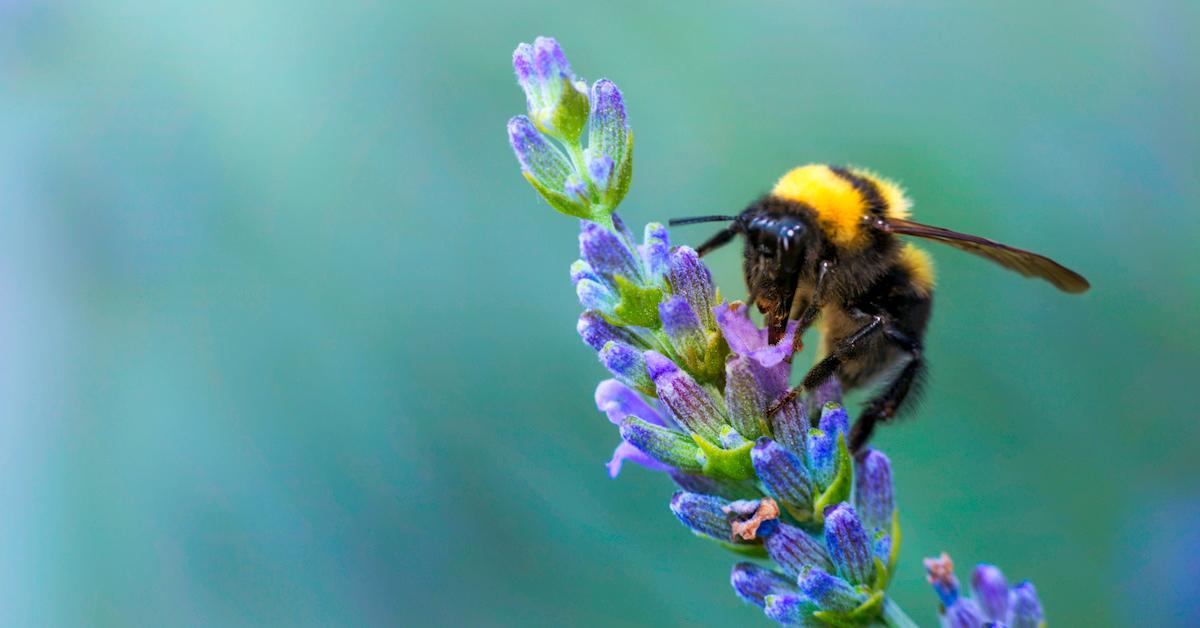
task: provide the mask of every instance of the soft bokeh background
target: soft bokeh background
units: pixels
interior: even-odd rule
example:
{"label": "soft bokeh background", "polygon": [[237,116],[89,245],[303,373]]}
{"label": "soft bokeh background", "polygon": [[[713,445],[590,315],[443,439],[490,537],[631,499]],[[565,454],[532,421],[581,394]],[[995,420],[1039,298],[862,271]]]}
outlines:
{"label": "soft bokeh background", "polygon": [[[849,3],[579,3],[212,2],[45,3],[11,0],[0,4],[0,545],[0,621],[6,625],[325,624],[459,625],[740,624],[766,621],[736,600],[726,582],[733,556],[690,537],[666,509],[670,483],[637,467],[610,481],[602,466],[617,438],[590,399],[603,370],[573,332],[577,306],[567,278],[578,227],[540,202],[522,179],[505,140],[504,121],[524,107],[508,63],[515,43],[556,34],[583,77],[610,76],[625,90],[638,140],[637,174],[622,212],[630,223],[739,208],[790,166],[809,161],[854,162],[902,180],[916,200],[919,218],[1053,254],[1091,277],[1094,291],[1074,298],[939,248],[940,299],[929,339],[934,378],[920,417],[878,437],[895,462],[905,540],[894,596],[922,624],[934,619],[920,558],[948,549],[962,566],[992,560],[1015,579],[1034,578],[1054,625],[1194,625],[1200,621],[1200,455],[1195,390],[1200,353],[1200,210],[1200,8],[1189,2]],[[728,296],[743,296],[733,249],[710,259]],[[697,243],[708,230],[694,226],[675,241]]]}

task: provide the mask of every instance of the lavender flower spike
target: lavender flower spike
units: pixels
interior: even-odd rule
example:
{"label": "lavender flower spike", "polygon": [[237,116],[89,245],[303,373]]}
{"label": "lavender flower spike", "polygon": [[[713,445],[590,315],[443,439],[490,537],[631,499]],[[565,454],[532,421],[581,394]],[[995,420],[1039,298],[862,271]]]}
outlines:
{"label": "lavender flower spike", "polygon": [[[778,343],[770,344],[768,331],[752,322],[747,304],[722,303],[712,274],[692,248],[671,246],[666,227],[655,222],[646,226],[641,244],[613,211],[626,195],[632,171],[632,138],[624,96],[612,81],[601,79],[590,87],[576,78],[558,42],[544,37],[517,47],[512,65],[526,96],[528,115],[510,121],[509,138],[525,177],[555,210],[585,219],[580,230],[580,259],[571,268],[571,279],[584,310],[577,323],[578,334],[614,376],[596,387],[595,405],[619,430],[621,439],[606,467],[614,477],[627,460],[667,474],[681,489],[670,502],[672,513],[692,531],[748,554],[770,559],[770,567],[739,563],[730,576],[735,593],[777,622],[805,626],[915,626],[886,594],[900,542],[891,465],[885,454],[871,449],[853,458],[844,443],[850,422],[836,377],[769,413],[768,409],[789,389],[796,325],[790,322]],[[1013,628],[1034,628],[1042,619],[1042,608],[1031,584],[1008,588],[998,569],[980,566],[972,580],[974,597],[961,594],[948,558],[930,562],[930,580],[939,596],[943,626],[976,626],[988,622]]]}

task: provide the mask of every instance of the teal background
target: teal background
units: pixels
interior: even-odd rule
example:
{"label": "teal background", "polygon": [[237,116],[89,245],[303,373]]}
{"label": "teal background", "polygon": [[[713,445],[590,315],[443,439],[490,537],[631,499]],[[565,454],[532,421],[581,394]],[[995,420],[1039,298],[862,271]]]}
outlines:
{"label": "teal background", "polygon": [[[894,462],[905,540],[892,594],[922,626],[934,623],[935,600],[924,581],[920,558],[949,550],[965,573],[980,560],[1036,582],[1053,626],[1194,625],[1200,622],[1200,463],[1195,388],[1200,352],[1200,210],[1200,8],[1190,2],[822,3],[460,3],[164,2],[42,3],[11,0],[0,5],[0,479],[0,620],[7,625],[741,625],[766,621],[735,599],[726,581],[733,556],[690,536],[667,511],[670,482],[636,467],[611,481],[602,467],[618,437],[590,399],[603,370],[573,331],[578,309],[566,272],[576,254],[576,223],[551,211],[519,176],[503,127],[525,104],[510,71],[511,48],[540,34],[555,34],[584,78],[612,77],[625,92],[638,145],[633,187],[621,211],[630,223],[739,209],[789,167],[811,161],[859,163],[905,183],[920,219],[1048,253],[1088,275],[1095,289],[1071,298],[949,249],[936,248],[939,296],[929,343],[933,379],[919,417],[878,435]],[[726,295],[744,297],[733,248],[710,258]],[[699,243],[707,227],[676,231],[676,243]]]}

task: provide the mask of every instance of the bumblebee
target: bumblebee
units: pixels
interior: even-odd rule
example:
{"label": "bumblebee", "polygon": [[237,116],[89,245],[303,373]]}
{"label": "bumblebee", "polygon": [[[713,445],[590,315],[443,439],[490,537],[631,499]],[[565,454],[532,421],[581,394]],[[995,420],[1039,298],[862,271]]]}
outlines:
{"label": "bumblebee", "polygon": [[737,216],[706,216],[673,220],[670,225],[731,221],[696,250],[701,256],[744,235],[743,268],[750,301],[764,316],[772,344],[784,337],[788,322],[796,319],[795,348],[799,350],[803,333],[817,321],[823,334],[819,358],[800,382],[770,408],[771,415],[801,394],[835,376],[845,390],[860,388],[882,380],[876,394],[864,407],[850,435],[850,447],[857,452],[868,442],[877,424],[895,419],[920,388],[927,368],[922,343],[933,305],[934,273],[928,253],[896,236],[908,236],[937,241],[987,259],[1025,276],[1044,279],[1063,292],[1080,293],[1090,288],[1084,277],[1044,256],[980,237],[918,223],[909,219],[911,203],[898,185],[862,169],[815,164],[793,169],[778,180],[771,192],[755,201]]}

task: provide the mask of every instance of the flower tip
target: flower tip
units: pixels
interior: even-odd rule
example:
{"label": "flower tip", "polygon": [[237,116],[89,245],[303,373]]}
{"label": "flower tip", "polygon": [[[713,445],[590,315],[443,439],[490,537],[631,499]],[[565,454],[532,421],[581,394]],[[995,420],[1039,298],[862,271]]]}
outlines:
{"label": "flower tip", "polygon": [[533,47],[527,43],[520,43],[514,50],[512,57],[514,70],[520,83],[524,85],[528,82],[534,71],[533,64]]}
{"label": "flower tip", "polygon": [[539,36],[535,40],[533,46],[534,54],[536,60],[539,56],[544,58],[548,68],[552,71],[556,71],[560,76],[567,77],[572,77],[568,61],[561,47],[554,37]]}
{"label": "flower tip", "polygon": [[954,568],[952,560],[946,552],[942,552],[939,557],[923,559],[927,574],[927,581],[935,590],[943,606],[950,608],[958,600],[959,586],[957,579],[954,574]]}
{"label": "flower tip", "polygon": [[854,590],[850,583],[817,567],[809,567],[798,576],[798,586],[801,592],[824,610],[839,612],[848,612],[857,607],[863,600],[863,596]]}
{"label": "flower tip", "polygon": [[994,621],[1004,621],[1007,617],[1009,601],[1009,588],[1004,576],[1000,569],[992,565],[986,564],[979,564],[972,573],[971,586],[977,600],[983,611]]}
{"label": "flower tip", "polygon": [[890,528],[894,511],[894,490],[890,462],[886,455],[877,450],[869,448],[857,455],[855,462],[855,504],[859,514],[868,528],[886,530]]}
{"label": "flower tip", "polygon": [[813,604],[803,596],[792,594],[770,595],[765,598],[764,612],[768,618],[781,624],[788,625],[799,623]]}
{"label": "flower tip", "polygon": [[755,604],[760,607],[765,606],[765,598],[769,595],[779,595],[796,592],[794,580],[786,578],[782,575],[749,562],[741,562],[734,565],[730,577],[730,582],[736,593],[743,601]]}
{"label": "flower tip", "polygon": [[869,537],[853,507],[843,502],[825,510],[825,528],[826,544],[831,558],[839,573],[852,583],[859,584],[870,583],[874,574],[874,556]]}
{"label": "flower tip", "polygon": [[679,369],[675,363],[668,358],[657,352],[651,350],[644,353],[645,360],[647,371],[651,379],[656,382],[661,378],[679,371]]}
{"label": "flower tip", "polygon": [[1034,585],[1028,581],[1023,581],[1011,589],[1009,606],[1013,621],[1013,626],[1038,626],[1042,624],[1044,617],[1043,611]]}

